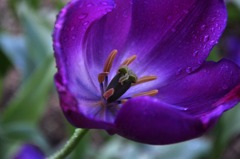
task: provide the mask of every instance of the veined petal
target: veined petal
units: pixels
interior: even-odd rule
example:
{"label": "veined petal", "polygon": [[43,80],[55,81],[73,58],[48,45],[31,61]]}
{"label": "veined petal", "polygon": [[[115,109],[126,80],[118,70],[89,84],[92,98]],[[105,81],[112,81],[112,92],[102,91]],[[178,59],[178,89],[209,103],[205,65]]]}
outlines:
{"label": "veined petal", "polygon": [[139,97],[130,100],[126,103],[123,106],[119,112],[115,121],[116,125],[116,133],[126,138],[139,142],[150,144],[169,144],[179,142],[197,137],[203,134],[208,128],[204,126],[200,118],[195,117],[188,114],[183,111],[181,107],[176,106],[167,104],[158,100],[148,97]]}
{"label": "veined petal", "polygon": [[[213,46],[216,44],[226,24],[226,9],[223,0],[163,0],[160,1],[156,0],[150,1],[133,1],[133,5],[132,23],[131,28],[126,45],[126,48],[123,59],[133,53],[138,56],[135,62],[131,66],[135,73],[140,76],[152,74],[158,75],[158,78],[153,85],[165,85],[179,77],[184,76],[198,68],[205,60]],[[150,86],[143,86],[142,89],[149,87]]]}
{"label": "veined petal", "polygon": [[132,20],[132,0],[115,0],[115,8],[105,16],[97,21],[89,28],[87,33],[85,37],[84,47],[86,48],[86,58],[88,65],[88,67],[91,72],[92,78],[97,78],[96,75],[102,71],[105,61],[111,51],[115,49],[118,50],[118,53],[115,60],[109,75],[111,79],[115,74],[120,64],[120,61],[123,56],[126,43],[130,29]]}
{"label": "veined petal", "polygon": [[[56,84],[60,97],[61,106],[68,120],[74,125],[81,127],[94,128],[96,127],[107,128],[101,124],[102,121],[105,116],[97,116],[100,114],[96,113],[100,111],[100,105],[96,106],[96,103],[99,102],[100,98],[99,88],[95,84],[94,79],[90,77],[88,67],[85,46],[83,45],[85,37],[89,27],[96,21],[101,18],[113,9],[115,5],[112,0],[104,0],[106,1],[98,0],[73,0],[63,8],[59,14],[56,21],[53,36],[53,43],[57,65],[58,71],[55,77]],[[88,125],[86,120],[93,123]],[[99,119],[100,125],[94,123],[97,123]],[[68,115],[70,114],[76,114],[74,115]]]}
{"label": "veined petal", "polygon": [[205,62],[201,67],[201,68],[185,77],[175,81],[163,87],[159,88],[159,93],[157,98],[158,98],[166,102],[174,105],[178,105],[189,109],[186,111],[192,114],[198,114],[205,113],[216,108],[212,105],[228,93],[240,83],[240,70],[238,66],[229,60],[224,59],[216,63],[214,62]]}

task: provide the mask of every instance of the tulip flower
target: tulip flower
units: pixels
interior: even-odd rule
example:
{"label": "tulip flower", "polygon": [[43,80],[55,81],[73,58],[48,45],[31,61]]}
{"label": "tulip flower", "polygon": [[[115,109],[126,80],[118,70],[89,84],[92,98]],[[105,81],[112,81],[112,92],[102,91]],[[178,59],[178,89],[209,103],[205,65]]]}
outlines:
{"label": "tulip flower", "polygon": [[150,1],[140,0],[71,0],[60,12],[56,20],[53,36],[53,44],[58,71],[55,76],[55,83],[59,95],[61,108],[68,121],[76,127],[81,128],[106,130],[110,134],[117,134],[131,140],[149,144],[170,144],[195,138],[201,136],[214,125],[224,112],[235,106],[239,101],[240,68],[234,63],[227,59],[223,59],[217,62],[205,61],[211,50],[218,41],[226,25],[226,8],[223,0],[154,0]]}

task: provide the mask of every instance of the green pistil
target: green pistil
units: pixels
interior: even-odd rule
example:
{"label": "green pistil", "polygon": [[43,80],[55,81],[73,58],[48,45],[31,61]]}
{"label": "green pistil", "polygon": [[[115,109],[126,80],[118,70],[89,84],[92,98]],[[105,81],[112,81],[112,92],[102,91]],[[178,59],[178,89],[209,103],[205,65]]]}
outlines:
{"label": "green pistil", "polygon": [[137,79],[137,77],[135,73],[126,66],[122,66],[118,69],[118,73],[115,76],[111,81],[106,90],[107,91],[112,88],[114,89],[114,93],[107,99],[107,102],[110,103],[115,101],[121,97],[131,86],[132,83],[136,83]]}

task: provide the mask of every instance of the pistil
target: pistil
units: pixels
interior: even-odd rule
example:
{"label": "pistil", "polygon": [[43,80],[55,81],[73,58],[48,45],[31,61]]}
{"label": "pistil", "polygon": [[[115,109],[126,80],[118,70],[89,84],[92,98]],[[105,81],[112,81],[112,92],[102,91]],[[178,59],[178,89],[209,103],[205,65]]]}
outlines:
{"label": "pistil", "polygon": [[113,50],[109,55],[105,63],[103,70],[103,72],[99,73],[98,78],[98,80],[100,84],[100,88],[102,97],[102,101],[103,105],[107,105],[111,103],[122,104],[126,102],[129,99],[133,97],[142,96],[153,96],[157,94],[159,92],[156,89],[145,92],[138,93],[126,98],[120,99],[123,94],[132,86],[133,86],[155,80],[157,79],[157,76],[145,76],[138,79],[137,75],[128,67],[136,58],[138,56],[134,55],[126,59],[120,66],[116,74],[110,82],[108,85],[108,75],[112,67],[113,62],[116,57],[117,53],[117,50]]}

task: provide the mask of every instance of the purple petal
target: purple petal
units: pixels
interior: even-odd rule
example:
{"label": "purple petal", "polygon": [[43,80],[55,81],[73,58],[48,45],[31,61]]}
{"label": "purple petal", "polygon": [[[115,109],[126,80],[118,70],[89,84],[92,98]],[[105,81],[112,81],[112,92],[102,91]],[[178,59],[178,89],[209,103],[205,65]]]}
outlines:
{"label": "purple petal", "polygon": [[[56,85],[58,89],[60,100],[61,107],[65,116],[69,122],[73,124],[74,126],[82,128],[88,128],[105,129],[109,129],[114,126],[113,125],[114,118],[115,114],[115,109],[114,109],[103,107],[98,103],[100,101],[91,101],[86,99],[84,100],[82,98],[78,98],[74,97],[70,91],[63,85],[58,81],[60,81],[58,75],[55,76]],[[79,101],[79,100],[83,100],[83,101]]]}
{"label": "purple petal", "polygon": [[150,144],[167,144],[174,143],[194,138],[199,136],[203,134],[208,128],[204,126],[199,118],[191,116],[186,113],[179,107],[170,105],[155,99],[148,97],[139,97],[130,100],[125,104],[123,106],[119,112],[115,121],[116,125],[117,133],[122,136],[129,139],[139,142]]}
{"label": "purple petal", "polygon": [[95,22],[92,26],[88,28],[89,30],[86,35],[86,38],[84,44],[86,48],[86,54],[87,58],[86,59],[90,71],[91,69],[92,78],[96,78],[96,74],[100,73],[103,69],[105,61],[107,57],[112,50],[116,49],[118,50],[118,54],[113,66],[112,71],[114,75],[119,66],[118,59],[124,54],[123,50],[125,46],[131,25],[132,18],[131,13],[132,15],[132,5],[131,0],[115,0],[115,8],[105,16],[99,20]]}
{"label": "purple petal", "polygon": [[150,3],[146,3],[146,1],[136,1],[133,5],[133,21],[127,45],[128,45],[126,53],[136,53],[138,56],[137,62],[132,63],[133,68],[139,76],[150,74],[154,74],[158,76],[158,80],[153,84],[164,85],[171,81],[176,79],[180,75],[184,75],[195,70],[201,65],[208,55],[213,46],[216,44],[226,24],[226,9],[223,1],[215,0],[207,1],[209,0],[176,0],[166,1],[154,1]]}
{"label": "purple petal", "polygon": [[[121,63],[128,57],[134,54],[138,56],[136,61],[130,66],[139,77],[146,75],[157,75],[158,79],[153,83],[144,85],[138,89],[142,91],[149,89],[150,85],[164,85],[171,81],[176,79],[179,75],[183,76],[199,67],[207,57],[211,49],[217,42],[226,24],[226,9],[223,1],[214,0],[210,1],[206,0],[201,1],[197,0],[152,1],[149,3],[146,1],[124,1],[116,0],[116,8],[91,26],[88,30],[84,44],[86,48],[86,58],[91,77],[97,81],[96,75],[101,72],[106,58],[111,50],[118,49],[119,53],[113,65],[112,72],[110,72],[110,80],[115,73]],[[136,89],[128,91],[131,95]]]}
{"label": "purple petal", "polygon": [[156,98],[142,97],[130,99],[127,103],[122,106],[116,118],[116,128],[115,132],[124,137],[140,142],[151,144],[167,144],[174,143],[194,138],[200,136],[215,124],[217,120],[222,114],[222,113],[236,105],[240,100],[240,70],[237,65],[228,60],[223,60],[217,63],[211,62],[207,62],[197,71],[181,79],[175,81],[166,86],[159,88],[159,93]]}
{"label": "purple petal", "polygon": [[31,144],[24,144],[14,156],[13,159],[44,159],[45,157],[45,156],[41,150],[36,146]]}
{"label": "purple petal", "polygon": [[189,113],[194,114],[199,114],[210,111],[210,110],[215,109],[212,105],[229,92],[240,83],[240,70],[238,66],[232,62],[224,59],[217,63],[211,62],[206,62],[199,70],[188,75],[181,79],[175,81],[163,87],[159,88],[158,98],[170,104],[183,106],[183,108],[187,108]]}
{"label": "purple petal", "polygon": [[[118,56],[113,70],[116,70],[121,62],[128,57],[135,54],[139,57],[130,66],[139,77],[146,75],[156,75],[158,76],[157,80],[142,85],[129,90],[125,95],[130,96],[136,92],[145,91],[151,89],[156,85],[161,86],[165,85],[174,80],[186,75],[195,70],[204,62],[213,46],[216,44],[226,24],[226,9],[223,1],[215,0],[207,1],[209,0],[170,0],[164,1],[151,1],[151,3],[146,1],[133,1],[132,6],[132,21],[127,41],[125,45],[125,50],[120,50],[119,56]],[[109,43],[109,41],[103,41],[103,43]],[[126,23],[118,24],[124,26]]]}
{"label": "purple petal", "polygon": [[239,103],[240,99],[240,84],[238,84],[238,85],[223,97],[215,103],[213,105],[214,109],[202,115],[202,117],[201,117],[204,124],[207,125],[209,123],[214,122],[214,119],[218,118],[222,113],[232,108],[238,103]]}
{"label": "purple petal", "polygon": [[98,120],[112,122],[111,119],[107,119],[106,115],[100,112],[104,112],[98,103],[100,99],[100,93],[94,78],[90,77],[89,70],[86,58],[87,58],[85,48],[83,44],[86,33],[91,25],[106,14],[111,11],[114,6],[113,0],[100,1],[102,0],[86,0],[82,1],[78,0],[72,0],[69,4],[62,9],[58,16],[53,33],[54,45],[53,43],[57,64],[58,72],[55,77],[56,84],[60,97],[61,106],[68,120],[78,127],[97,128],[106,128],[108,124],[107,122],[105,126],[102,122],[98,123]]}

